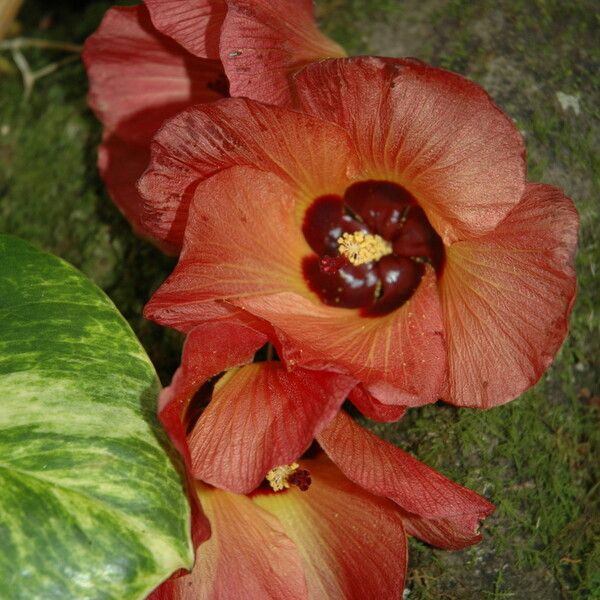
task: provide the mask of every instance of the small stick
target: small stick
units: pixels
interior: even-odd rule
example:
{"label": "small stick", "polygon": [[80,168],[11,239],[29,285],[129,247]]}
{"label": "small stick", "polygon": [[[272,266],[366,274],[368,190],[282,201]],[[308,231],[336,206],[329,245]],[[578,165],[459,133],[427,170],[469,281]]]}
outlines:
{"label": "small stick", "polygon": [[0,50],[11,50],[11,51],[29,48],[36,48],[58,50],[75,53],[81,53],[83,46],[67,42],[48,40],[44,39],[19,37],[0,42]]}
{"label": "small stick", "polygon": [[24,93],[24,100],[27,100],[30,96],[36,81],[56,71],[61,67],[71,62],[78,60],[79,56],[69,56],[48,65],[36,71],[32,71],[27,60],[19,48],[13,48],[12,53],[13,59],[19,70],[23,79]]}

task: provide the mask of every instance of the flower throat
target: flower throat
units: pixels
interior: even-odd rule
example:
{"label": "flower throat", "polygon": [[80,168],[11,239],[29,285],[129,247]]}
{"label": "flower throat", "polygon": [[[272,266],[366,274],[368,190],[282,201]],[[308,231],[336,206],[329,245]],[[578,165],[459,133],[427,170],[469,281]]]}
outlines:
{"label": "flower throat", "polygon": [[329,195],[316,198],[307,210],[302,228],[305,238],[315,253],[303,259],[303,274],[310,288],[325,304],[345,308],[360,308],[363,316],[379,316],[387,314],[398,308],[410,298],[418,286],[425,272],[425,264],[430,264],[439,272],[443,265],[444,255],[443,243],[412,195],[399,185],[383,181],[365,181],[351,185],[343,196]]}

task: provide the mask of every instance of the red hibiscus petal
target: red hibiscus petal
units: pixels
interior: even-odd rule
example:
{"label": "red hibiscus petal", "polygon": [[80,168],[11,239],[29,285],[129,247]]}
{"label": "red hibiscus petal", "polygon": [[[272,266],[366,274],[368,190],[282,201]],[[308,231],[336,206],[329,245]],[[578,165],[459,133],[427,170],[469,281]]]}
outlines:
{"label": "red hibiscus petal", "polygon": [[[130,223],[137,235],[144,238],[151,238],[152,236],[141,223],[143,201],[136,188],[137,181],[147,167],[150,156],[149,145],[138,144],[125,141],[116,134],[107,134],[104,138],[98,153],[98,169],[110,196],[124,216]],[[169,251],[169,247],[160,245],[165,251]]]}
{"label": "red hibiscus petal", "polygon": [[225,77],[219,62],[197,59],[154,29],[145,8],[140,6],[113,8],[108,11],[99,28],[86,42],[83,55],[90,83],[89,104],[106,128],[99,156],[99,169],[113,200],[140,235],[152,238],[152,231],[141,224],[142,199],[136,188],[136,181],[148,165],[150,139],[166,118],[170,117],[191,104],[212,101],[224,96],[219,87]]}
{"label": "red hibiscus petal", "polygon": [[419,202],[434,227],[446,242],[491,230],[519,201],[525,186],[524,144],[514,125],[494,104],[482,88],[458,75],[409,59],[384,59],[364,57],[324,61],[307,66],[296,78],[298,93],[303,108],[310,113],[340,124],[349,132],[356,145],[362,162],[365,178],[391,180],[405,187]]}
{"label": "red hibiscus petal", "polygon": [[198,59],[155,30],[143,5],[132,7],[121,7],[109,9],[98,29],[86,42],[83,55],[90,82],[89,103],[101,122],[110,130],[129,142],[147,143],[165,119],[172,116],[191,104],[214,101],[224,96],[218,87],[224,75],[221,65],[216,61]]}
{"label": "red hibiscus petal", "polygon": [[345,56],[343,49],[321,33],[315,25],[313,0],[280,0],[275,3],[270,0],[228,0],[229,9],[223,25],[221,37],[221,58],[230,81],[232,96],[249,98],[271,104],[282,105],[291,104],[292,97],[290,76],[304,65],[324,58]]}
{"label": "red hibiscus petal", "polygon": [[306,600],[308,596],[303,567],[297,548],[275,516],[258,506],[246,496],[233,494],[198,484],[199,495],[212,526],[212,537],[197,550],[196,561],[191,574],[169,579],[149,596],[147,600],[186,600],[241,599]]}
{"label": "red hibiscus petal", "polygon": [[[477,532],[479,521],[494,511],[494,506],[478,494],[451,481],[393,445],[386,442],[355,423],[346,413],[340,412],[336,417],[318,436],[319,443],[330,457],[347,477],[371,493],[389,498],[395,502],[409,515],[410,531],[417,535],[422,533],[425,541],[448,548],[458,548],[480,540]],[[440,537],[440,532],[448,537]]]}
{"label": "red hibiscus petal", "polygon": [[389,404],[385,404],[379,401],[372,395],[361,385],[354,388],[350,393],[348,398],[361,413],[368,418],[382,422],[395,422],[402,418],[406,411],[407,407],[403,406]]}
{"label": "red hibiscus petal", "polygon": [[397,600],[402,597],[406,572],[407,544],[401,516],[394,505],[388,501],[371,495],[349,481],[325,457],[301,461],[300,466],[310,471],[312,483],[306,492],[293,488],[281,493],[255,495],[254,501],[278,518],[287,534],[295,543],[303,562],[310,598],[357,600],[376,598],[380,600]]}
{"label": "red hibiscus petal", "polygon": [[568,319],[575,299],[576,282],[573,264],[577,241],[578,215],[572,203],[559,189],[530,183],[522,201],[494,231],[477,239],[454,244],[447,250],[447,262],[440,284],[448,342],[449,360],[448,381],[444,399],[455,405],[488,408],[510,401],[535,383],[551,362],[567,333]]}
{"label": "red hibiscus petal", "polygon": [[308,293],[301,274],[301,257],[311,252],[296,222],[295,209],[295,198],[291,187],[275,175],[247,167],[234,167],[212,177],[199,186],[189,213],[185,244],[176,269],[151,299],[146,308],[146,315],[163,324],[173,321],[173,315],[180,306],[188,313],[202,311],[201,303],[229,298],[291,290]]}
{"label": "red hibiscus petal", "polygon": [[228,8],[224,0],[144,0],[150,13],[154,26],[164,34],[172,38],[191,53],[199,57],[219,59],[219,42],[223,21]]}
{"label": "red hibiscus petal", "polygon": [[425,542],[430,545],[446,550],[459,550],[478,543],[482,540],[482,536],[478,529],[477,523],[473,526],[476,528],[470,531],[469,527],[459,520],[452,518],[429,519],[401,511],[402,516],[405,529],[408,534]]}
{"label": "red hibiscus petal", "polygon": [[192,397],[205,381],[227,369],[251,362],[255,353],[267,340],[266,336],[252,329],[242,322],[232,320],[228,322],[205,323],[194,328],[186,339],[183,351],[181,365],[177,371],[170,386],[164,389],[160,396],[159,407],[159,417],[171,439],[186,461],[188,467],[192,464],[182,419]]}
{"label": "red hibiscus petal", "polygon": [[215,385],[211,400],[188,438],[192,459],[192,472],[196,478],[236,493],[248,493],[257,487],[271,468],[294,462],[311,444],[316,433],[334,417],[355,382],[347,377],[330,373],[298,369],[288,372],[279,362],[262,362],[228,371]]}
{"label": "red hibiscus petal", "polygon": [[173,299],[161,294],[152,297],[144,310],[144,316],[164,326],[173,328],[187,334],[198,325],[209,322],[218,322],[239,321],[259,331],[271,333],[269,325],[237,307],[221,301],[209,302],[204,301],[198,302],[191,298],[185,298]]}
{"label": "red hibiscus petal", "polygon": [[194,491],[195,485],[191,475],[191,460],[183,418],[192,396],[206,380],[230,367],[250,362],[258,348],[266,342],[266,336],[248,327],[244,322],[236,322],[233,318],[228,322],[207,323],[195,328],[187,338],[184,346],[181,366],[177,371],[170,386],[161,391],[158,410],[160,420],[174,445],[183,457],[186,464],[186,482],[192,509],[192,537],[195,548],[210,536],[210,527]]}
{"label": "red hibiscus petal", "polygon": [[413,297],[397,310],[384,317],[362,317],[359,311],[328,306],[293,293],[280,293],[267,296],[245,297],[231,301],[237,305],[272,324],[280,341],[282,358],[290,365],[316,369],[328,369],[346,373],[363,383],[368,392],[384,403],[406,406],[415,406],[437,401],[445,373],[445,351],[442,333],[441,309],[433,271],[429,268]]}
{"label": "red hibiscus petal", "polygon": [[139,188],[146,201],[144,220],[151,231],[157,231],[160,237],[175,246],[181,247],[189,207],[198,183],[220,171],[233,166],[251,166],[274,173],[293,185],[299,200],[307,201],[328,193],[342,193],[348,185],[349,177],[356,160],[353,147],[346,133],[336,125],[293,111],[236,98],[188,109],[166,123],[155,137],[152,146],[151,166],[140,181]]}

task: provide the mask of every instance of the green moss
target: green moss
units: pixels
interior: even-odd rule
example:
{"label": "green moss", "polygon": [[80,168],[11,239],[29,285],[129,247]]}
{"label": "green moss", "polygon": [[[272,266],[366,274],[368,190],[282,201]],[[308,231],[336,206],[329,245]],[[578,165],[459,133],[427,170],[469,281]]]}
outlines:
{"label": "green moss", "polygon": [[401,4],[396,0],[380,0],[369,2],[362,0],[319,0],[316,4],[319,23],[323,31],[344,47],[350,55],[364,54],[368,52],[368,38],[371,25],[392,15],[400,14]]}
{"label": "green moss", "polygon": [[[465,0],[321,0],[317,3],[323,28],[351,52],[402,51],[462,73],[481,82],[524,132],[528,146],[530,178],[562,186],[577,204],[582,219],[578,272],[580,289],[569,336],[551,370],[534,389],[512,404],[486,412],[456,409],[440,405],[414,410],[399,424],[372,427],[450,477],[485,494],[499,506],[485,526],[483,544],[459,553],[440,552],[411,540],[409,600],[439,600],[600,598],[599,490],[593,486],[599,474],[592,459],[600,447],[598,424],[600,321],[598,313],[600,255],[598,201],[600,178],[598,139],[600,53],[595,38],[600,14],[594,0],[483,0],[476,2]],[[178,361],[179,337],[145,321],[139,316],[143,304],[174,263],[132,235],[127,224],[111,204],[95,171],[95,151],[101,131],[85,105],[86,78],[80,65],[70,65],[39,83],[29,101],[23,102],[18,76],[0,76],[0,230],[13,232],[69,259],[104,287],[138,332],[166,382]],[[54,26],[43,32],[36,30],[47,9],[43,0],[28,0],[22,18],[26,34],[81,42],[95,27],[110,2],[64,2],[52,9]],[[561,108],[556,92],[579,96],[580,114]],[[46,64],[61,54],[27,51],[33,65]]]}

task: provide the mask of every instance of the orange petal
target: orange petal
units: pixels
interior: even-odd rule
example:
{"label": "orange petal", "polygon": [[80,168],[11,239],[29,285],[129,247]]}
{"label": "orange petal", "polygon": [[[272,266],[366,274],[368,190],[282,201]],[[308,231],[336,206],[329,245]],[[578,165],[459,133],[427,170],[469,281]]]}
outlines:
{"label": "orange petal", "polygon": [[176,447],[184,457],[188,468],[192,467],[183,419],[190,401],[198,389],[210,378],[226,370],[252,361],[255,353],[267,340],[266,336],[243,323],[232,319],[228,322],[206,323],[198,326],[189,333],[183,349],[181,365],[176,372],[170,385],[162,391],[159,403],[159,418]]}
{"label": "orange petal", "polygon": [[324,61],[307,66],[296,78],[298,93],[303,108],[309,113],[340,124],[349,132],[357,147],[366,178],[391,180],[403,186],[412,193],[427,214],[431,223],[446,243],[459,237],[488,232],[519,202],[525,186],[525,163],[523,142],[512,121],[496,107],[482,88],[458,75],[429,66],[413,59],[385,59],[364,57]]}
{"label": "orange petal", "polygon": [[[190,108],[166,123],[154,138],[150,168],[140,181],[139,187],[147,203],[145,219],[149,228],[160,232],[161,238],[176,246],[181,246],[189,207],[198,183],[220,171],[233,166],[251,166],[274,173],[292,185],[299,201],[305,202],[327,193],[343,193],[349,182],[349,177],[356,160],[353,147],[346,133],[337,125],[296,112],[236,98]],[[254,195],[260,195],[260,190],[255,188]]]}
{"label": "orange petal", "polygon": [[237,97],[243,96],[269,104],[284,105],[292,103],[290,75],[306,64],[324,58],[345,56],[343,49],[320,32],[315,24],[313,0],[280,0],[276,2],[269,0],[228,0],[229,9],[223,25],[221,37],[221,57],[231,84],[231,95]]}
{"label": "orange petal", "polygon": [[355,382],[347,377],[330,373],[297,369],[288,373],[280,362],[262,362],[229,371],[215,384],[211,400],[188,438],[192,459],[192,470],[196,478],[233,492],[248,493],[257,487],[271,468],[294,462],[312,443],[316,433],[334,417]]}
{"label": "orange petal", "polygon": [[568,319],[575,299],[576,283],[573,263],[577,240],[578,217],[572,202],[557,189],[544,185],[529,184],[522,201],[494,231],[480,238],[454,244],[447,251],[447,263],[440,283],[449,353],[448,383],[443,398],[454,405],[488,408],[510,401],[535,383],[551,362],[567,333]]}
{"label": "orange petal", "polygon": [[172,38],[191,53],[199,57],[219,59],[219,42],[223,20],[227,11],[225,0],[144,0],[150,13],[154,26],[164,34]]}
{"label": "orange petal", "polygon": [[406,411],[407,407],[393,404],[385,404],[379,401],[361,385],[354,388],[350,393],[348,398],[363,415],[370,419],[383,422],[392,422],[397,421],[402,418]]}
{"label": "orange petal", "polygon": [[187,338],[184,346],[181,366],[176,372],[170,385],[161,392],[158,410],[160,420],[171,440],[184,459],[186,466],[186,486],[189,494],[192,510],[192,536],[195,547],[210,536],[210,528],[194,491],[195,485],[191,475],[191,458],[187,441],[184,417],[190,401],[195,393],[205,381],[227,369],[251,361],[257,349],[266,342],[266,337],[250,327],[243,321],[231,320],[204,324],[195,328]]}
{"label": "orange petal", "polygon": [[147,600],[236,600],[240,599],[309,600],[301,559],[295,545],[290,539],[277,519],[245,496],[233,494],[198,484],[198,490],[202,504],[211,523],[212,537],[198,548],[195,563],[191,574],[166,580]]}
{"label": "orange petal", "polygon": [[207,302],[197,302],[192,298],[186,298],[173,301],[154,295],[144,309],[144,316],[162,325],[176,329],[187,334],[198,325],[209,322],[227,322],[231,320],[241,322],[259,331],[267,331],[269,325],[244,311],[223,301]]}
{"label": "orange petal", "polygon": [[494,510],[494,506],[478,494],[451,481],[393,445],[379,438],[353,421],[346,413],[340,412],[336,417],[318,436],[319,443],[329,456],[347,477],[371,493],[391,499],[400,506],[407,521],[407,531],[443,548],[460,548],[477,542],[481,539],[478,533],[479,521],[489,515]]}
{"label": "orange petal", "polygon": [[232,300],[237,305],[272,324],[281,343],[281,356],[290,365],[316,369],[328,369],[346,373],[363,383],[368,392],[383,403],[407,406],[414,406],[437,401],[445,372],[445,352],[442,333],[441,310],[433,271],[429,268],[413,297],[397,310],[384,317],[371,318],[360,316],[359,311],[328,306],[293,293],[280,293],[269,296],[249,297]]}
{"label": "orange petal", "polygon": [[[476,522],[471,530],[466,523],[466,519],[453,517],[449,518],[429,519],[401,511],[405,529],[408,534],[421,540],[432,546],[446,550],[460,550],[472,545],[477,544],[483,539],[478,527]],[[493,505],[489,512],[493,512]]]}
{"label": "orange petal", "polygon": [[369,494],[348,480],[325,457],[301,461],[301,467],[309,470],[312,483],[306,492],[293,488],[281,493],[257,495],[253,498],[255,502],[278,518],[287,534],[295,543],[303,562],[310,598],[326,599],[363,600],[373,598],[380,600],[397,600],[402,597],[406,572],[407,550],[406,538],[401,517],[392,503]]}
{"label": "orange petal", "polygon": [[234,167],[212,177],[198,187],[189,215],[185,244],[176,269],[151,299],[146,308],[146,315],[162,324],[188,323],[195,311],[199,321],[205,308],[201,305],[216,300],[293,290],[302,293],[308,293],[301,272],[301,260],[310,250],[295,219],[295,197],[289,185],[275,175],[247,167]]}

